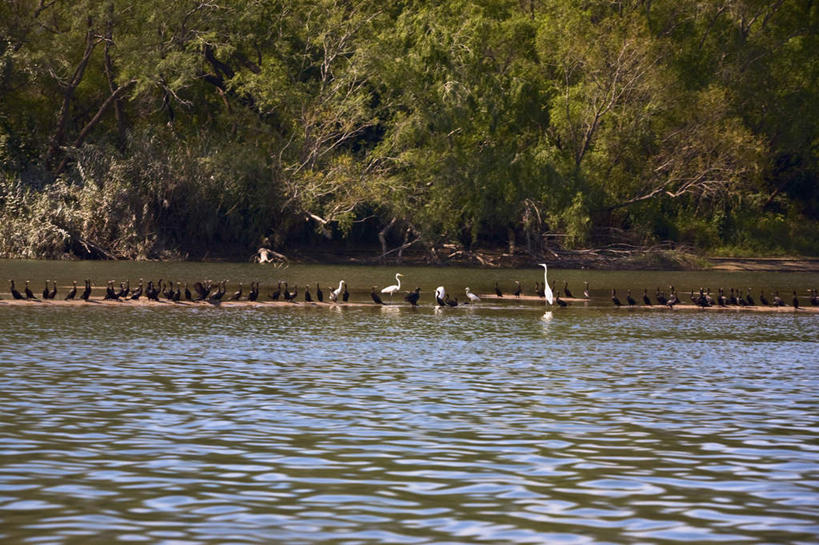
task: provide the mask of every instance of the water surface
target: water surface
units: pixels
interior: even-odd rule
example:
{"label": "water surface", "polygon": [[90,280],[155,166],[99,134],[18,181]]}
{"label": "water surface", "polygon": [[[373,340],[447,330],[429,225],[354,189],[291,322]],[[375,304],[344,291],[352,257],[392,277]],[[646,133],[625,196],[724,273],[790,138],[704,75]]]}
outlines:
{"label": "water surface", "polygon": [[[686,283],[667,272],[639,277],[555,271],[574,284],[590,277],[600,290],[600,300],[544,314],[542,305],[508,301],[436,311],[428,303],[419,308],[264,306],[252,308],[75,305],[0,305],[0,541],[11,543],[479,543],[816,543],[819,533],[819,315],[615,310],[604,303],[607,285]],[[425,293],[440,281],[459,288],[468,282],[487,292],[497,279],[538,279],[537,271],[504,272],[410,268]],[[344,274],[362,301],[371,283],[388,284],[393,268],[293,268],[287,274],[327,282]],[[95,279],[120,278],[119,264],[59,264],[36,276],[18,263],[1,262],[6,277],[69,280],[91,274]],[[700,273],[691,283],[809,287],[815,276],[776,275],[712,276]],[[252,265],[201,265],[194,277],[253,277]],[[127,277],[186,276],[186,265],[147,264]]]}

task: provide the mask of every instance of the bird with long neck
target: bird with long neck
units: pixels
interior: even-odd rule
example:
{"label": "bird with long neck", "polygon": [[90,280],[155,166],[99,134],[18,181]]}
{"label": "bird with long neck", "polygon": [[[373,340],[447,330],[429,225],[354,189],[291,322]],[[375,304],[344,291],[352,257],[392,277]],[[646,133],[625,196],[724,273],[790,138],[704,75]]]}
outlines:
{"label": "bird with long neck", "polygon": [[481,301],[480,297],[473,293],[471,291],[469,287],[466,287],[465,290],[466,295],[469,301],[469,303],[474,304],[478,303]]}
{"label": "bird with long neck", "polygon": [[546,300],[550,305],[554,304],[553,292],[548,282],[547,275],[548,270],[547,268],[547,264],[543,263],[538,264],[544,268],[544,285],[543,283],[544,296]]}
{"label": "bird with long neck", "polygon": [[16,300],[20,300],[24,299],[24,296],[16,289],[15,285],[14,280],[10,280],[10,292],[14,299]]}
{"label": "bird with long neck", "polygon": [[386,294],[390,296],[390,299],[392,299],[392,296],[400,290],[401,284],[400,277],[403,276],[401,273],[395,273],[395,277],[397,284],[391,285],[384,288],[381,291],[382,294]]}
{"label": "bird with long neck", "polygon": [[341,280],[337,289],[331,289],[329,297],[332,302],[337,302],[340,295],[341,297],[344,287],[345,281]]}
{"label": "bird with long neck", "polygon": [[[371,298],[375,304],[382,305],[384,305],[384,303],[377,291],[377,287],[373,285],[371,292]],[[383,294],[383,289],[382,292]]]}
{"label": "bird with long neck", "polygon": [[413,307],[416,306],[420,297],[420,287],[416,287],[415,290],[410,292],[405,295],[404,300],[410,303]]}

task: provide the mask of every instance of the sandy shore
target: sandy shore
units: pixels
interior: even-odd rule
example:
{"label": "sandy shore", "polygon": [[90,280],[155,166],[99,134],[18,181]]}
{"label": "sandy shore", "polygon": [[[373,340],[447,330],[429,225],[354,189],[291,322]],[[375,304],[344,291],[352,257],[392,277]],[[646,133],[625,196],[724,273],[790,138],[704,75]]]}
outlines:
{"label": "sandy shore", "polygon": [[[67,301],[58,299],[52,300],[16,300],[4,298],[0,301],[0,306],[72,307],[79,308],[91,306],[116,307],[193,308],[292,308],[306,307],[327,308],[354,307],[411,308],[408,303],[394,303],[381,306],[368,301],[359,301],[343,303],[334,303],[270,301],[223,301],[218,303],[182,301],[178,302],[163,300],[156,302],[143,298],[137,301],[128,300],[118,301],[92,297],[88,302],[80,300]],[[731,306],[723,307],[715,306],[704,308],[691,304],[678,304],[672,309],[660,304],[651,306],[641,305],[615,307],[613,304],[577,298],[563,298],[570,308],[609,309],[617,311],[665,311],[736,312],[790,313],[819,314],[819,306],[811,306],[808,299],[804,298],[803,304],[808,305],[795,309],[789,305],[781,307],[763,306]],[[507,297],[500,298],[495,295],[481,295],[482,300],[491,304],[491,309],[499,309],[498,303],[502,301],[511,305],[515,302],[524,303],[529,307],[541,305],[545,308],[549,308],[542,299],[535,296]],[[461,303],[457,308],[481,307],[481,303],[470,305]],[[431,302],[421,302],[418,307],[433,308]],[[559,310],[558,305],[552,305],[552,309]]]}

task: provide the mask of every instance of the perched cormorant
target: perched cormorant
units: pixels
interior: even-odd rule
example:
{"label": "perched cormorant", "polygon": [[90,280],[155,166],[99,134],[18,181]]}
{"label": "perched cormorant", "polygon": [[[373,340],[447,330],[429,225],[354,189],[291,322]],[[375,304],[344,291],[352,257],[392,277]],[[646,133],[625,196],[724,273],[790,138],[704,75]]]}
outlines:
{"label": "perched cormorant", "polygon": [[258,300],[259,290],[259,281],[251,281],[250,288],[247,298],[248,301],[254,302]]}
{"label": "perched cormorant", "polygon": [[779,295],[778,291],[776,291],[774,297],[773,305],[777,307],[781,307],[786,305]]}
{"label": "perched cormorant", "polygon": [[126,282],[121,282],[119,292],[116,293],[117,298],[123,298],[127,297],[130,291],[130,287],[129,280],[126,280]]}
{"label": "perched cormorant", "polygon": [[446,294],[444,300],[445,304],[451,307],[455,307],[458,306],[458,301],[457,296],[453,299],[449,297],[449,294]]}
{"label": "perched cormorant", "polygon": [[77,293],[77,282],[73,280],[73,286],[66,295],[64,299],[67,300],[73,300],[75,297]]}
{"label": "perched cormorant", "polygon": [[616,290],[612,288],[611,293],[611,299],[614,305],[615,305],[620,308],[621,304],[621,303],[619,299],[616,295]]}
{"label": "perched cormorant", "polygon": [[799,309],[799,301],[796,290],[793,290],[793,292],[792,305],[794,309]]}
{"label": "perched cormorant", "polygon": [[725,295],[724,296],[724,292],[723,288],[719,288],[719,292],[717,300],[720,307],[725,307],[728,301]]}
{"label": "perched cormorant", "polygon": [[667,297],[662,293],[660,291],[659,286],[656,290],[655,297],[657,300],[659,304],[664,305],[667,303]]}
{"label": "perched cormorant", "polygon": [[288,290],[288,285],[285,281],[285,286],[284,297],[286,301],[295,302],[296,298],[298,294],[298,285],[294,286],[294,290],[292,292]]}
{"label": "perched cormorant", "polygon": [[522,288],[520,282],[516,280],[515,282],[516,286],[515,290],[513,293],[515,296],[519,298],[522,293]]}
{"label": "perched cormorant", "polygon": [[703,289],[701,288],[699,292],[699,297],[697,301],[698,305],[703,308],[710,307],[711,305],[708,300],[708,299],[705,294]]}
{"label": "perched cormorant", "polygon": [[564,289],[563,291],[565,296],[569,298],[572,298],[573,296],[570,290],[569,290],[567,281],[564,281]]}
{"label": "perched cormorant", "polygon": [[545,297],[545,289],[541,287],[540,282],[536,282],[535,290],[537,296],[542,298]]}
{"label": "perched cormorant", "polygon": [[185,282],[185,286],[184,295],[186,301],[192,301],[192,294],[189,288],[188,289],[188,284],[189,283]]}
{"label": "perched cormorant", "polygon": [[115,291],[113,287],[113,280],[109,280],[107,283],[106,289],[106,293],[103,299],[106,300],[116,300],[117,296]]}
{"label": "perched cormorant", "polygon": [[307,302],[312,302],[312,297],[310,291],[309,284],[305,286],[304,297],[304,301]]}
{"label": "perched cormorant", "polygon": [[10,292],[14,299],[16,300],[20,300],[24,299],[23,295],[15,288],[15,285],[14,280],[10,280]]}
{"label": "perched cormorant", "polygon": [[52,290],[49,293],[48,298],[51,299],[55,299],[55,298],[57,294],[57,284],[55,280],[52,280],[53,286]]}
{"label": "perched cormorant", "polygon": [[404,300],[408,302],[413,306],[417,306],[418,301],[420,297],[420,287],[416,287],[414,291],[409,292],[405,295]]}
{"label": "perched cormorant", "polygon": [[728,300],[730,305],[734,306],[738,305],[738,301],[735,292],[733,288],[731,288],[730,291],[730,295]]}
{"label": "perched cormorant", "polygon": [[[140,279],[139,282],[138,286],[133,292],[130,298],[132,300],[137,300],[142,296],[143,292],[143,279]],[[75,285],[76,287],[76,282]]]}
{"label": "perched cormorant", "polygon": [[568,303],[560,298],[560,292],[559,290],[555,292],[555,302],[558,306],[563,307],[567,307]]}
{"label": "perched cormorant", "polygon": [[382,305],[384,305],[384,303],[377,291],[377,287],[373,285],[371,292],[371,297],[373,301],[377,304]]}
{"label": "perched cormorant", "polygon": [[270,299],[274,301],[278,301],[282,292],[282,283],[280,280],[277,285],[277,288],[273,293],[269,294]]}
{"label": "perched cormorant", "polygon": [[631,306],[635,306],[636,302],[634,298],[632,297],[630,288],[629,290],[628,288],[627,293],[626,300],[628,305]]}
{"label": "perched cormorant", "polygon": [[817,295],[817,291],[818,290],[814,289],[812,291],[812,295],[810,301],[811,305],[814,306],[819,306],[819,295]]}
{"label": "perched cormorant", "polygon": [[27,300],[39,300],[34,294],[30,288],[30,281],[26,280],[24,290],[26,297]]}
{"label": "perched cormorant", "polygon": [[769,300],[765,297],[764,292],[763,290],[760,290],[760,301],[763,306],[768,306],[770,305]]}
{"label": "perched cormorant", "polygon": [[749,306],[755,306],[755,302],[752,296],[751,292],[751,288],[747,288],[747,290],[746,301]]}
{"label": "perched cormorant", "polygon": [[349,293],[347,289],[347,285],[345,281],[344,285],[344,289],[342,294],[342,298],[343,302],[348,302],[350,294]]}
{"label": "perched cormorant", "polygon": [[48,280],[45,280],[45,286],[42,293],[42,297],[44,300],[49,298],[49,291]]}
{"label": "perched cormorant", "polygon": [[88,278],[85,281],[85,287],[80,297],[85,301],[87,302],[89,300],[91,293],[92,289],[91,288],[91,282]]}
{"label": "perched cormorant", "polygon": [[652,304],[648,295],[647,294],[647,288],[644,288],[643,296],[642,297],[644,305],[648,306],[652,306]]}
{"label": "perched cormorant", "polygon": [[323,296],[323,291],[322,291],[318,282],[316,282],[316,298],[318,302],[323,302],[324,297]]}
{"label": "perched cormorant", "polygon": [[239,301],[243,293],[243,284],[240,282],[238,290],[231,295],[229,299],[229,300],[234,301]]}
{"label": "perched cormorant", "polygon": [[673,286],[670,286],[670,293],[668,298],[667,299],[665,304],[671,309],[673,309],[673,306],[677,304],[679,301],[677,295]]}
{"label": "perched cormorant", "polygon": [[502,291],[500,289],[498,285],[498,283],[496,280],[494,289],[497,297],[503,297]]}

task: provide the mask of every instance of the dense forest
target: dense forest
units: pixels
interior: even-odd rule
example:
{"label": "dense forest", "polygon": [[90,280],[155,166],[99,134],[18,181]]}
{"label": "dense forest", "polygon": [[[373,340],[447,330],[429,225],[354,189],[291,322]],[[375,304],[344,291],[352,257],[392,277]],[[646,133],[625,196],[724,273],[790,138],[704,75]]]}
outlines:
{"label": "dense forest", "polygon": [[407,247],[434,255],[439,248],[508,248],[538,253],[547,248],[579,248],[618,243],[649,245],[668,240],[711,252],[816,254],[819,238],[819,3],[809,0],[455,0],[450,2],[309,0],[4,0],[0,5],[0,256],[156,258],[215,255],[249,256],[261,245],[283,253],[309,247],[371,248],[375,254]]}

